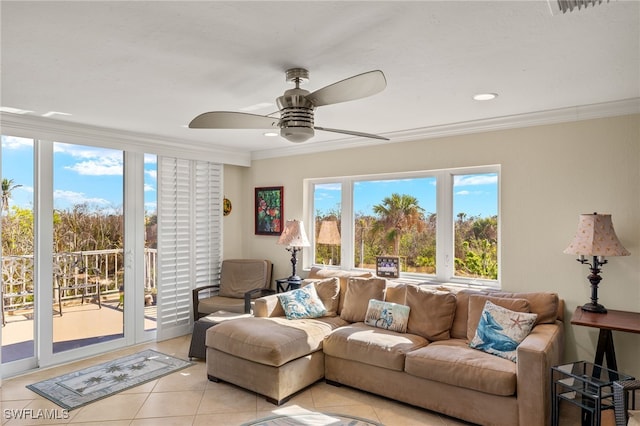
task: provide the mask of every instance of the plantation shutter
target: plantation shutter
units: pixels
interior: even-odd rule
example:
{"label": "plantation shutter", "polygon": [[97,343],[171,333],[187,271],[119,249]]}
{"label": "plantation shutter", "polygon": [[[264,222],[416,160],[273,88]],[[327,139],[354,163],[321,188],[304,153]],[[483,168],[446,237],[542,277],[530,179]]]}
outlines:
{"label": "plantation shutter", "polygon": [[158,322],[158,339],[162,340],[182,335],[189,332],[192,315],[191,290],[198,286],[212,284],[218,279],[221,259],[221,165],[200,161],[187,160],[168,157],[159,157],[158,162]]}

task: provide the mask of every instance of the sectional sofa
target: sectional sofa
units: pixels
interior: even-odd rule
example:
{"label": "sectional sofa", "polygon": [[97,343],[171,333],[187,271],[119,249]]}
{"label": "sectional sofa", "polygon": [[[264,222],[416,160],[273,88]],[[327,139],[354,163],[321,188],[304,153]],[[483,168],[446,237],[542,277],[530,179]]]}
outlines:
{"label": "sectional sofa", "polygon": [[[349,386],[475,423],[486,425],[547,425],[550,417],[550,367],[561,362],[564,343],[563,320],[563,302],[554,292],[512,293],[398,284],[365,274],[358,276],[337,271],[313,269],[306,283],[322,302],[326,312],[318,318],[288,319],[283,304],[285,295],[271,295],[256,300],[253,317],[226,322],[209,329],[207,333],[207,373],[210,380],[229,382],[262,395],[275,404],[281,404],[297,392],[323,378],[330,384]],[[490,306],[495,314],[510,313],[514,332],[521,327],[521,321],[513,318],[525,318],[533,328],[522,335],[522,341],[505,357],[492,353],[493,347],[484,347],[479,335],[487,330]],[[371,299],[385,302],[385,315],[389,314],[389,322],[382,321],[373,314]],[[390,319],[391,310],[396,316]]]}

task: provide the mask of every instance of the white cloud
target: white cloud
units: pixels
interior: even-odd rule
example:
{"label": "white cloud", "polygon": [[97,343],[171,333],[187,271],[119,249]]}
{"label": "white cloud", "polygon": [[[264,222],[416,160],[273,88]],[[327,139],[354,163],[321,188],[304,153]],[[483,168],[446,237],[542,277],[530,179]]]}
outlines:
{"label": "white cloud", "polygon": [[92,197],[87,197],[84,193],[66,190],[54,190],[54,200],[60,202],[64,203],[68,203],[72,205],[82,204],[84,203],[102,205],[108,205],[111,203],[107,200],[102,198]]}
{"label": "white cloud", "polygon": [[342,187],[340,183],[329,183],[325,184],[316,184],[314,189],[318,189],[332,191],[339,191],[343,188]]}
{"label": "white cloud", "polygon": [[23,148],[33,148],[33,139],[23,138],[10,136],[6,136],[2,135],[2,149],[8,149],[15,150]]}
{"label": "white cloud", "polygon": [[147,192],[155,192],[156,190],[157,189],[153,186],[148,184],[145,184],[144,187],[144,191]]}
{"label": "white cloud", "polygon": [[144,173],[151,178],[157,180],[157,170],[145,170]]}
{"label": "white cloud", "polygon": [[144,163],[147,164],[157,164],[157,155],[153,154],[144,154]]}
{"label": "white cloud", "polygon": [[119,176],[123,174],[123,166],[122,161],[116,158],[108,157],[99,159],[82,161],[66,167],[64,168],[66,169],[74,171],[81,175],[92,176],[103,176],[108,175],[115,176]]}
{"label": "white cloud", "polygon": [[454,176],[454,186],[472,186],[479,185],[496,184],[498,179],[497,174],[479,174],[477,175],[460,175]]}
{"label": "white cloud", "polygon": [[470,191],[464,190],[456,192],[456,195],[462,195],[460,196],[470,195]]}

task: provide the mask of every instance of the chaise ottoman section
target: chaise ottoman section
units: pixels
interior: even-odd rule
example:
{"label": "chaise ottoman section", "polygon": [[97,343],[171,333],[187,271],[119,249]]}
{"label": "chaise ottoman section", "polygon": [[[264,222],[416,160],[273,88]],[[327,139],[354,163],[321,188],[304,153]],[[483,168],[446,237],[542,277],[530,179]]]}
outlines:
{"label": "chaise ottoman section", "polygon": [[280,366],[290,361],[322,349],[323,340],[325,336],[345,322],[338,317],[314,319],[288,320],[282,317],[272,318],[263,318],[249,317],[221,324],[207,331],[206,346],[231,355],[266,365]]}
{"label": "chaise ottoman section", "polygon": [[517,364],[511,361],[470,348],[466,340],[459,339],[434,342],[406,355],[405,371],[411,375],[463,388],[476,390],[488,394],[503,396],[515,395],[517,379],[516,370]]}
{"label": "chaise ottoman section", "polygon": [[428,341],[423,337],[407,333],[399,333],[369,326],[363,323],[355,323],[335,330],[325,338],[323,351],[327,355],[344,359],[356,359],[364,363],[397,371],[403,371],[405,364],[405,355],[409,352],[427,345]]}
{"label": "chaise ottoman section", "polygon": [[209,379],[215,381],[222,380],[239,386],[265,396],[271,402],[278,405],[288,400],[291,395],[323,378],[324,374],[324,355],[322,351],[324,337],[333,330],[348,323],[338,317],[328,317],[312,319],[291,320],[281,317],[270,318],[260,317],[250,317],[227,322],[207,330],[206,344],[207,348],[207,372]]}

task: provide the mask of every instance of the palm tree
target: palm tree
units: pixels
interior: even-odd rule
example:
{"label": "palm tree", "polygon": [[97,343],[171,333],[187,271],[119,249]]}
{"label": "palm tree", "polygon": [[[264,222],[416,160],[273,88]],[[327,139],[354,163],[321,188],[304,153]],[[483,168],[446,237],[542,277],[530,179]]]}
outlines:
{"label": "palm tree", "polygon": [[2,190],[1,206],[0,211],[8,211],[9,207],[9,199],[11,198],[13,190],[19,187],[23,186],[19,184],[14,184],[14,180],[12,179],[3,178],[1,186]]}
{"label": "palm tree", "polygon": [[409,195],[393,193],[390,197],[385,197],[380,204],[373,206],[373,212],[380,217],[378,227],[383,227],[386,233],[386,238],[389,242],[393,242],[394,252],[395,257],[399,254],[401,236],[415,226],[420,233],[424,227],[424,219],[423,215],[424,209],[420,207],[417,198]]}

